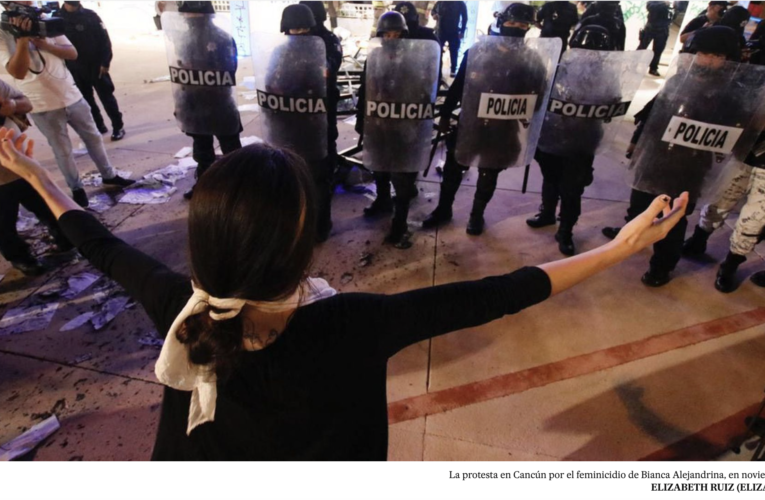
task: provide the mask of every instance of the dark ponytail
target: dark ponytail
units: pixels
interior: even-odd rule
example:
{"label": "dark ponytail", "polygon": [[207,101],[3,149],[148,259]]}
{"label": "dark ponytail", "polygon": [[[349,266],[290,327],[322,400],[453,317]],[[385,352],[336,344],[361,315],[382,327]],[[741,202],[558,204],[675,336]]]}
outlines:
{"label": "dark ponytail", "polygon": [[[189,247],[192,275],[196,284],[211,296],[222,299],[235,298],[257,301],[273,301],[288,297],[298,287],[310,265],[315,237],[314,196],[312,178],[305,163],[293,153],[260,144],[245,147],[227,155],[205,172],[195,188],[189,211]],[[202,365],[212,364],[219,378],[225,378],[231,373],[243,348],[243,337],[245,325],[241,314],[231,319],[215,321],[205,312],[188,318],[177,334],[179,341],[188,345],[190,362]]]}

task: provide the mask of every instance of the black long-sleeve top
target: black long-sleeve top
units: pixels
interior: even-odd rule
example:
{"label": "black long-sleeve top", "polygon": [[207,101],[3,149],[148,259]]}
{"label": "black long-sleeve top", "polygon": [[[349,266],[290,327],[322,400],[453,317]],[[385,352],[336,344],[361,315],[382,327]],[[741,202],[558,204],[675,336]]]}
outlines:
{"label": "black long-sleeve top", "polygon": [[94,11],[80,7],[77,11],[69,12],[62,8],[55,14],[65,20],[65,34],[79,54],[75,61],[67,61],[67,66],[86,69],[92,67],[109,67],[113,56],[111,43],[109,35],[100,18]]}
{"label": "black long-sleeve top", "polygon": [[[266,349],[244,353],[232,377],[219,382],[215,421],[202,424],[186,436],[190,393],[165,387],[158,431],[152,458],[156,460],[386,460],[388,440],[386,386],[386,361],[401,349],[428,338],[488,322],[545,300],[551,294],[551,283],[546,273],[539,268],[527,267],[506,275],[410,291],[393,295],[345,293],[299,308],[281,336]],[[82,211],[69,211],[60,218],[60,225],[70,240],[96,268],[119,283],[140,303],[160,332],[166,332],[193,292],[188,279],[115,237],[91,215]]]}
{"label": "black long-sleeve top", "polygon": [[468,18],[467,6],[464,1],[441,1],[436,3],[431,13],[438,16],[437,29],[439,34],[451,34],[460,33],[464,35],[467,28]]}

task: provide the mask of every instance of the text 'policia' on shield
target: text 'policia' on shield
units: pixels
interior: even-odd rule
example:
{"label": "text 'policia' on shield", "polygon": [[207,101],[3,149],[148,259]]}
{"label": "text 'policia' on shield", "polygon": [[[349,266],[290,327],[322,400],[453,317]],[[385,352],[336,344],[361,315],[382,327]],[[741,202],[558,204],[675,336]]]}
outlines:
{"label": "text 'policia' on shield", "polygon": [[568,117],[600,119],[607,121],[615,117],[627,115],[626,114],[631,102],[622,102],[613,104],[595,105],[578,104],[565,102],[557,99],[551,98],[548,104],[548,112]]}
{"label": "text 'policia' on shield", "polygon": [[263,108],[275,111],[294,113],[312,114],[327,113],[325,98],[313,97],[289,97],[268,93],[257,89],[258,104]]}
{"label": "text 'policia' on shield", "polygon": [[676,116],[673,116],[663,136],[662,141],[694,149],[726,154],[730,153],[743,132],[743,128],[738,128],[706,123]]}
{"label": "text 'policia' on shield", "polygon": [[215,87],[228,86],[236,86],[235,73],[230,71],[210,70],[198,70],[181,68],[169,66],[171,82],[176,84],[187,85]]}
{"label": "text 'policia' on shield", "polygon": [[389,102],[367,101],[366,108],[366,116],[377,118],[388,119],[422,120],[433,119],[435,111],[435,103],[405,103]]}
{"label": "text 'policia' on shield", "polygon": [[519,120],[523,119],[528,120],[532,118],[535,108],[537,96],[532,94],[526,95],[511,95],[487,93],[482,93],[480,99],[478,114],[479,118],[502,120]]}

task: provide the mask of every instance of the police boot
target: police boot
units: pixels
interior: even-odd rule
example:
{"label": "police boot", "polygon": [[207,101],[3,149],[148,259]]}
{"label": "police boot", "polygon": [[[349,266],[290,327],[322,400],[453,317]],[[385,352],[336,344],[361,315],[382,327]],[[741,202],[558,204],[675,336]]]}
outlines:
{"label": "police boot", "polygon": [[[197,168],[195,172],[195,181],[198,180],[211,165],[212,164],[203,164],[199,163]],[[193,192],[195,185],[194,185],[182,195],[186,200],[190,200],[193,196]]]}
{"label": "police boot", "polygon": [[705,254],[707,247],[707,242],[712,233],[706,231],[697,225],[695,226],[693,235],[683,243],[682,254],[686,256],[699,256]]}
{"label": "police boot", "polygon": [[462,180],[462,173],[457,167],[456,172],[449,168],[445,168],[441,185],[438,205],[434,211],[423,221],[423,228],[428,229],[437,227],[452,220],[453,215],[452,208],[453,202]]}
{"label": "police boot", "polygon": [[575,255],[575,248],[573,240],[573,234],[572,229],[561,226],[555,235],[555,239],[559,245],[559,249],[561,253],[567,256],[571,256]]}
{"label": "police boot", "polygon": [[660,287],[666,285],[671,279],[670,272],[650,267],[648,271],[642,276],[641,281],[646,285],[652,287]]}
{"label": "police boot", "polygon": [[389,232],[385,239],[385,242],[392,244],[397,248],[402,249],[406,249],[411,248],[412,244],[411,239],[411,234],[408,230],[408,226],[406,218],[406,215],[401,216],[397,213],[393,218],[391,227]]}
{"label": "police boot", "polygon": [[715,288],[722,293],[729,293],[734,291],[738,288],[738,284],[735,275],[738,268],[742,263],[746,261],[746,256],[739,255],[729,252],[726,257],[725,261],[720,265],[715,282]]}
{"label": "police boot", "polygon": [[466,230],[467,234],[475,236],[482,234],[484,228],[485,222],[483,217],[487,202],[480,200],[474,199],[474,201],[470,216]]}
{"label": "police boot", "polygon": [[543,204],[539,212],[534,216],[526,220],[526,224],[530,227],[535,228],[539,228],[556,224],[556,219],[554,211],[546,211]]}

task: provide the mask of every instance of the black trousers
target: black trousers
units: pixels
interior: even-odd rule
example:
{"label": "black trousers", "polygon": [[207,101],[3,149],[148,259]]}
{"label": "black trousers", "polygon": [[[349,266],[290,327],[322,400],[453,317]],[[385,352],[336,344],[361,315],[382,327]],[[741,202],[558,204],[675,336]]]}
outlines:
{"label": "black trousers", "polygon": [[37,217],[47,228],[57,244],[65,245],[69,242],[59,227],[55,217],[42,198],[26,181],[20,179],[4,185],[0,186],[0,252],[7,261],[21,261],[30,260],[32,256],[28,245],[19,235],[16,228],[18,217],[19,205],[23,206]]}
{"label": "black trousers", "polygon": [[559,199],[561,203],[560,216],[561,222],[560,229],[571,231],[581,214],[581,198],[586,187],[593,183],[593,168],[594,156],[564,157],[547,153],[537,149],[535,158],[539,164],[543,175],[542,202],[541,211],[554,216]]}
{"label": "black trousers", "polygon": [[453,33],[438,33],[442,51],[447,42],[449,45],[451,73],[457,73],[457,65],[461,41],[459,32],[455,32]]}
{"label": "black trousers", "polygon": [[394,207],[393,228],[396,229],[406,224],[411,200],[417,193],[416,181],[418,172],[407,173],[375,172],[373,174],[377,189],[377,197],[391,198],[391,183],[396,191],[396,197]]}
{"label": "black trousers", "polygon": [[[670,272],[675,268],[681,257],[683,244],[688,223],[687,216],[692,213],[695,207],[695,200],[688,204],[685,215],[669,233],[666,238],[654,244],[654,253],[650,261],[651,269],[661,272]],[[629,222],[648,208],[657,195],[652,194],[632,189],[630,203],[625,220]]]}
{"label": "black trousers", "polygon": [[317,229],[319,233],[330,230],[331,224],[331,203],[334,190],[334,177],[337,160],[335,153],[331,153],[325,158],[318,161],[310,162],[309,165],[314,180],[316,191]]}
{"label": "black trousers", "polygon": [[655,31],[651,30],[646,30],[642,32],[638,50],[642,50],[647,49],[649,45],[653,42],[653,51],[654,55],[650,64],[650,69],[657,72],[662,53],[666,47],[669,35],[669,29]]}
{"label": "black trousers", "polygon": [[[210,135],[186,134],[193,139],[193,159],[197,162],[198,166],[196,172],[197,179],[215,162],[216,158],[214,144],[214,136]],[[241,148],[240,136],[238,133],[234,135],[216,136],[220,144],[221,150],[224,155]]]}
{"label": "black trousers", "polygon": [[94,90],[102,104],[106,113],[109,117],[114,131],[121,130],[124,126],[122,116],[116,99],[114,95],[115,88],[112,80],[109,74],[105,74],[99,78],[100,65],[86,68],[74,68],[71,72],[74,78],[76,85],[91,108],[91,112],[94,120],[98,128],[106,128],[103,117],[95,100]]}
{"label": "black trousers", "polygon": [[[450,135],[446,140],[447,152],[444,168],[439,201],[439,205],[452,205],[457,191],[462,181],[462,175],[470,167],[459,164],[456,159],[455,155],[457,136],[458,132]],[[476,184],[476,190],[473,201],[481,203],[485,206],[492,198],[495,191],[499,174],[503,170],[497,169],[492,169],[478,168],[479,174]]]}

